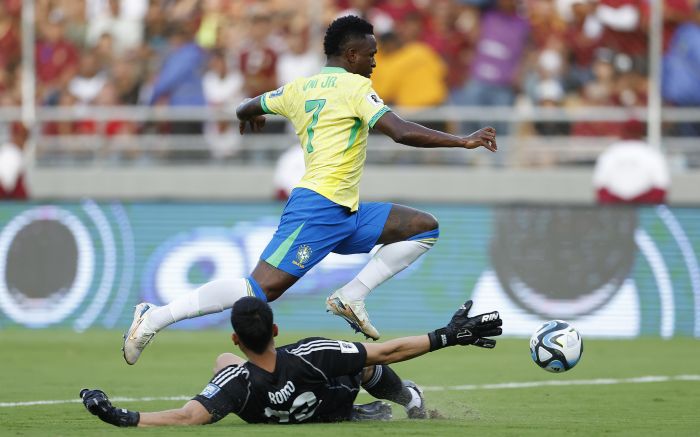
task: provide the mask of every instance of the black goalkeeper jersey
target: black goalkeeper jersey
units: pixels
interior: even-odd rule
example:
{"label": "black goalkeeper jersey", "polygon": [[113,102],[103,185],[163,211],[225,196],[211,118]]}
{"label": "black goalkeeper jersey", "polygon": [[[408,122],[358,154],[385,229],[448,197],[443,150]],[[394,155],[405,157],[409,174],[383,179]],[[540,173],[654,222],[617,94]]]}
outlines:
{"label": "black goalkeeper jersey", "polygon": [[249,423],[288,423],[341,421],[349,419],[354,401],[360,389],[361,373],[366,361],[366,350],[362,344],[319,338],[307,338],[297,343],[277,348],[277,357],[274,372],[270,373],[249,362],[239,366],[228,366],[216,374],[202,392],[193,399],[201,403],[213,416],[214,422],[233,412]]}

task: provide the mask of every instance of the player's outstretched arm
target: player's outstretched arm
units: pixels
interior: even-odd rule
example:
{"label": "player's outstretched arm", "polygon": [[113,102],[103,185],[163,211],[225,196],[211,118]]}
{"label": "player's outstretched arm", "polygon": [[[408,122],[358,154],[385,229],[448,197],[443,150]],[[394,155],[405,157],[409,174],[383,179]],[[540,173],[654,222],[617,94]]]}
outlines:
{"label": "player's outstretched arm", "polygon": [[249,125],[252,132],[260,132],[265,124],[265,118],[264,116],[265,112],[263,109],[261,101],[262,96],[257,96],[257,97],[245,99],[236,109],[236,114],[239,121],[239,131],[241,135],[245,132],[246,125]]}
{"label": "player's outstretched arm", "polygon": [[148,412],[140,413],[140,420],[138,424],[139,427],[175,425],[202,425],[212,423],[212,416],[205,408],[202,404],[194,400],[190,400],[182,407],[178,409],[169,410],[158,412]]}
{"label": "player's outstretched arm", "polygon": [[157,412],[140,413],[113,406],[105,393],[98,389],[84,389],[79,393],[83,403],[90,413],[97,416],[103,421],[112,425],[122,427],[132,427],[137,426],[142,427],[172,425],[200,425],[212,423],[212,415],[198,402],[193,400],[186,403],[182,408]]}
{"label": "player's outstretched arm", "polygon": [[415,147],[430,148],[442,147],[474,149],[482,146],[492,152],[497,152],[496,133],[495,128],[489,127],[483,128],[465,137],[461,137],[428,128],[416,123],[404,120],[393,112],[387,112],[379,118],[374,127],[394,140],[395,142]]}
{"label": "player's outstretched arm", "polygon": [[457,345],[473,345],[485,348],[495,348],[496,340],[487,337],[498,336],[502,334],[500,314],[496,311],[486,313],[471,317],[468,314],[473,302],[469,299],[455,313],[447,326],[438,329],[425,335],[400,338],[380,343],[364,343],[367,354],[366,365],[381,364],[389,364],[407,360],[441,348]]}

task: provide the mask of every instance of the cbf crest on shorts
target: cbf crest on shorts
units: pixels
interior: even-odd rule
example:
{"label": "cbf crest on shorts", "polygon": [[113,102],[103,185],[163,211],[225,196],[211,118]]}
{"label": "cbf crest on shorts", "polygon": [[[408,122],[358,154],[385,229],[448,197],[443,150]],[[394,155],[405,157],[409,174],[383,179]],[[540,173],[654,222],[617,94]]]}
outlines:
{"label": "cbf crest on shorts", "polygon": [[304,244],[299,247],[297,251],[296,258],[292,263],[296,265],[301,268],[305,268],[305,264],[309,261],[312,253],[310,246]]}

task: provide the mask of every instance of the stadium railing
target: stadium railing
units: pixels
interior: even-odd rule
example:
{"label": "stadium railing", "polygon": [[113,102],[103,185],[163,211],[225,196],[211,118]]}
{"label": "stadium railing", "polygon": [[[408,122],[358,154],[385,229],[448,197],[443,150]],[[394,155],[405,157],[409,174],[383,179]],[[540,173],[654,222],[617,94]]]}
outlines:
{"label": "stadium railing", "polygon": [[[297,140],[279,116],[270,118],[271,132],[238,138],[236,118],[233,109],[216,109],[208,107],[153,107],[143,106],[97,107],[76,106],[72,107],[37,107],[32,139],[28,148],[32,157],[31,162],[34,166],[69,166],[77,164],[115,165],[136,160],[164,164],[181,162],[202,163],[221,160],[249,164],[271,164],[281,151],[294,144]],[[451,150],[431,151],[405,148],[380,135],[373,136],[368,153],[368,163],[427,163],[440,165],[465,164],[489,166],[494,164],[507,167],[591,165],[600,152],[617,138],[609,136],[542,136],[527,127],[537,122],[558,122],[572,124],[578,122],[621,123],[633,119],[645,121],[648,108],[642,106],[629,108],[609,107],[540,108],[536,107],[470,107],[443,106],[423,109],[395,108],[404,118],[463,135],[462,122],[470,122],[482,125],[499,124],[508,126],[508,134],[499,136],[500,153],[495,157],[479,154],[466,154]],[[227,139],[229,151],[222,156],[211,154],[213,137],[209,135],[173,135],[155,130],[158,123],[183,122],[232,122],[232,138]],[[59,135],[45,133],[47,124],[59,122],[78,122],[87,120],[99,126],[111,121],[131,122],[139,126],[138,133],[126,135],[84,134]],[[660,144],[652,144],[665,152],[676,169],[700,168],[700,145],[697,137],[683,137],[664,135]],[[663,124],[693,123],[700,124],[700,108],[664,108],[661,115]],[[21,120],[21,108],[0,108],[0,123]],[[142,129],[149,124],[153,129]]]}

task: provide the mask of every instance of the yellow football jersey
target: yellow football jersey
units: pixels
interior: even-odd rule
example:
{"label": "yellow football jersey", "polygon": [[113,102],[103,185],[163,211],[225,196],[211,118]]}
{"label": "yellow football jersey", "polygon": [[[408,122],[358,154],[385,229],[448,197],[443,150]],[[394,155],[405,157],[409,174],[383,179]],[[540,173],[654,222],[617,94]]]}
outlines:
{"label": "yellow football jersey", "polygon": [[334,202],[356,211],[359,205],[359,185],[366,157],[368,131],[385,112],[390,111],[372,88],[370,79],[348,72],[340,67],[324,67],[319,74],[310,77],[297,79],[275,90],[262,95],[261,103],[265,112],[284,116],[291,121],[300,140],[305,157],[306,173],[297,186],[313,190]]}

